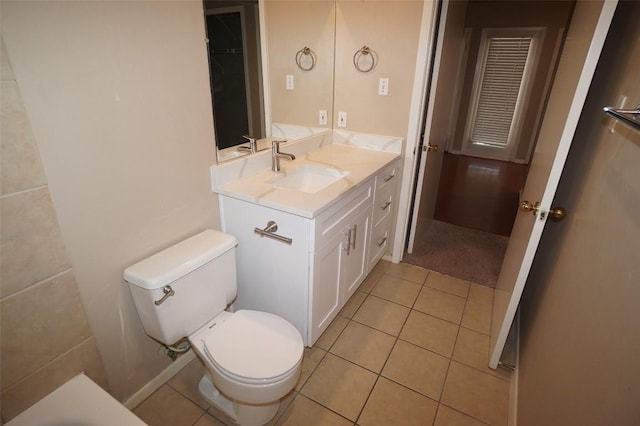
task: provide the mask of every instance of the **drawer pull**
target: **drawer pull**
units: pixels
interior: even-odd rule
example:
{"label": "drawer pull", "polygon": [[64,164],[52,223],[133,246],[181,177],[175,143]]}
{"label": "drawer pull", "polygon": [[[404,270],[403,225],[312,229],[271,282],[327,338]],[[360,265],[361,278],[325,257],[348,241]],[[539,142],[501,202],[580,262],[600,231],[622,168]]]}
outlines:
{"label": "drawer pull", "polygon": [[381,239],[380,242],[377,243],[378,247],[382,247],[386,242],[387,241],[387,237],[385,237]]}
{"label": "drawer pull", "polygon": [[285,243],[291,246],[292,242],[292,238],[285,237],[275,233],[279,229],[275,221],[268,221],[267,226],[263,229],[255,227],[254,229],[254,233],[258,234],[262,237],[268,237]]}
{"label": "drawer pull", "polygon": [[395,174],[393,174],[389,176],[385,178],[384,177],[384,182],[388,182],[395,177]]}
{"label": "drawer pull", "polygon": [[385,204],[380,207],[382,209],[380,210],[385,210],[392,204],[391,201],[387,201]]}

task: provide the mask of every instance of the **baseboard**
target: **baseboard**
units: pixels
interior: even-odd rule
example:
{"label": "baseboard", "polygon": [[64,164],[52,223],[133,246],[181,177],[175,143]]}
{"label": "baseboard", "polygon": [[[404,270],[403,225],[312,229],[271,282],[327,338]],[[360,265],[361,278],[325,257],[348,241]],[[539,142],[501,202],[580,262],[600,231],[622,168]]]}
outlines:
{"label": "baseboard", "polygon": [[187,365],[191,361],[197,357],[192,350],[191,350],[182,355],[173,362],[157,376],[147,383],[138,391],[124,402],[123,405],[131,411],[146,399]]}

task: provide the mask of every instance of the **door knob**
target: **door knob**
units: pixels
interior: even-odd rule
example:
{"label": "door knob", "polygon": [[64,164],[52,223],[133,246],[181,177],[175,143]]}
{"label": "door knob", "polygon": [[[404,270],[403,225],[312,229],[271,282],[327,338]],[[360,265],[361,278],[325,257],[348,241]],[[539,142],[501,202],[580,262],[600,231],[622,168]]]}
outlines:
{"label": "door knob", "polygon": [[[519,210],[523,212],[531,212],[535,216],[540,208],[540,202],[531,203],[530,201],[522,201],[519,206]],[[548,213],[551,220],[555,221],[559,221],[563,220],[566,216],[566,210],[560,206],[556,208],[551,208]],[[541,215],[541,219],[544,219],[544,211]]]}
{"label": "door knob", "polygon": [[439,146],[438,145],[434,145],[428,144],[423,146],[423,151],[432,151],[437,152],[439,148]]}
{"label": "door knob", "polygon": [[556,207],[558,208],[553,208],[549,211],[549,215],[550,219],[557,222],[563,220],[566,216],[566,211],[565,209],[561,207]]}
{"label": "door knob", "polygon": [[525,212],[531,212],[535,216],[537,213],[539,209],[540,203],[538,202],[532,203],[529,201],[521,201],[519,208],[520,211]]}

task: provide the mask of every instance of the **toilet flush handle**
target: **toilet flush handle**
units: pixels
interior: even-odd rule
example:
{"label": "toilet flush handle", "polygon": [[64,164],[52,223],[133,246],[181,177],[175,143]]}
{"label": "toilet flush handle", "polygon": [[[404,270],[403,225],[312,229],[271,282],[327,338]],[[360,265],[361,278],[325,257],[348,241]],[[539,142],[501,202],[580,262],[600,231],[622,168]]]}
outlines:
{"label": "toilet flush handle", "polygon": [[162,298],[156,301],[153,303],[157,306],[163,303],[168,297],[172,296],[176,293],[175,292],[171,287],[172,286],[166,285],[168,286],[164,286],[162,290],[164,294]]}

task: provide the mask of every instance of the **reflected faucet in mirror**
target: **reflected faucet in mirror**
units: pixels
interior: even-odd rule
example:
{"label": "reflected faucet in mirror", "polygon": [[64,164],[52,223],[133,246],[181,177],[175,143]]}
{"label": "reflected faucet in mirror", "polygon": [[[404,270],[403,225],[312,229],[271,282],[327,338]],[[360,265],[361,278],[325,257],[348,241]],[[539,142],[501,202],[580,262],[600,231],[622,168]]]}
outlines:
{"label": "reflected faucet in mirror", "polygon": [[248,135],[242,135],[243,138],[249,141],[249,146],[241,146],[236,149],[239,151],[243,151],[247,152],[252,153],[252,154],[257,152],[257,139]]}

